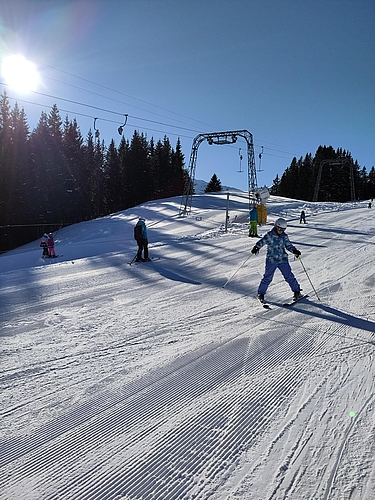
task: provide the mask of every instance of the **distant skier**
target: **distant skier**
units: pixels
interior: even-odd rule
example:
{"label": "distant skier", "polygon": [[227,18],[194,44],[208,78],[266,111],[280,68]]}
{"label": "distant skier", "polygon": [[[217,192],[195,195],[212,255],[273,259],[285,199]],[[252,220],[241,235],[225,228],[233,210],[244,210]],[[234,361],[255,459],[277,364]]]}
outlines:
{"label": "distant skier", "polygon": [[305,212],[306,211],[302,210],[300,216],[300,223],[306,223],[306,219]]}
{"label": "distant skier", "polygon": [[47,242],[48,248],[48,254],[51,259],[52,256],[52,258],[56,257],[54,246],[54,237],[53,233],[49,233],[48,236]]}
{"label": "distant skier", "polygon": [[[143,262],[151,260],[148,255],[148,240],[147,229],[144,218],[140,217],[134,229],[134,238],[137,242],[138,250],[136,258],[136,262]],[[144,256],[142,259],[142,252],[143,251]]]}
{"label": "distant skier", "polygon": [[250,222],[249,237],[258,237],[257,231],[258,225],[258,212],[256,206],[254,205],[249,214]]}
{"label": "distant skier", "polygon": [[48,241],[48,235],[46,234],[44,234],[42,238],[40,243],[40,247],[43,249],[42,258],[44,258],[49,257],[48,246],[47,239]]}
{"label": "distant skier", "polygon": [[279,218],[275,221],[273,229],[265,234],[256,244],[251,251],[253,254],[257,254],[262,246],[267,245],[267,254],[264,274],[258,288],[258,299],[263,302],[265,294],[273,278],[276,269],[278,268],[289,285],[294,295],[293,299],[297,300],[302,297],[300,286],[292,272],[288,259],[287,250],[299,257],[302,253],[295,248],[290,241],[285,231],[287,227],[287,223],[283,218]]}

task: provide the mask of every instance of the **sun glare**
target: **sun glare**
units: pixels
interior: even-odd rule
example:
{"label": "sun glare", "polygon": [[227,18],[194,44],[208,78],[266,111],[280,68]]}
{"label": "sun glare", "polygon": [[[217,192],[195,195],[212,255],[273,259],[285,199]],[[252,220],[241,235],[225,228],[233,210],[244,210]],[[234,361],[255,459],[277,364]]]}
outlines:
{"label": "sun glare", "polygon": [[40,79],[39,74],[35,65],[24,57],[20,55],[12,55],[7,57],[2,61],[1,72],[5,83],[18,92],[25,92],[34,91],[37,89]]}

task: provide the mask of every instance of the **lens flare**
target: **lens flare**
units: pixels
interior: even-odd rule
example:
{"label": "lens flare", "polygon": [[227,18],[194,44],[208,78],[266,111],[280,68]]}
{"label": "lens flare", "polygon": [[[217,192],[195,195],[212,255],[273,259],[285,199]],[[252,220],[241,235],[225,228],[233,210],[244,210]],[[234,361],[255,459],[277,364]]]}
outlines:
{"label": "lens flare", "polygon": [[40,80],[40,76],[36,67],[33,63],[21,55],[12,55],[3,59],[1,66],[1,73],[6,84],[13,89],[19,92],[26,92],[35,91],[38,87]]}

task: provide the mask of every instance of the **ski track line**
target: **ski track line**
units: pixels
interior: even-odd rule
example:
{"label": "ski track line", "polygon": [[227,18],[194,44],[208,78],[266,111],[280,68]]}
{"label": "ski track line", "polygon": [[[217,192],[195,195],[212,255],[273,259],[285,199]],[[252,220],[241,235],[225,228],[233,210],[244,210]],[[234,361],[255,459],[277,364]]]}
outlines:
{"label": "ski track line", "polygon": [[[325,494],[322,500],[328,500],[331,496],[334,486],[335,479],[337,474],[344,451],[345,447],[350,436],[351,432],[357,423],[358,419],[352,419],[351,423],[348,426],[345,433],[341,444],[338,450],[337,456],[327,483]],[[358,412],[359,416],[363,411],[371,402],[374,398],[374,394],[371,394],[364,403]]]}
{"label": "ski track line", "polygon": [[88,496],[87,498],[89,498]]}
{"label": "ski track line", "polygon": [[[19,314],[23,312],[29,312],[58,304],[70,303],[74,299],[82,299],[87,302],[88,298],[95,296],[95,300],[105,297],[121,295],[121,286],[125,281],[128,287],[129,276],[127,272],[119,276],[117,267],[111,268],[106,267],[103,274],[103,268],[99,267],[94,270],[88,270],[81,271],[78,279],[76,273],[59,275],[53,280],[41,275],[40,279],[22,288],[21,294],[18,287],[5,285],[0,292],[1,302],[4,303],[3,310],[0,317],[5,318],[10,315]],[[43,280],[43,286],[51,286],[47,296],[43,295],[40,287]],[[58,280],[59,290],[53,293],[53,287],[56,283]],[[12,310],[10,312],[4,311],[6,305],[11,306]],[[27,296],[29,303],[25,306],[23,296]],[[148,288],[150,284],[144,284],[140,283],[141,288]],[[80,285],[84,279],[86,287],[76,286],[76,284]],[[37,301],[35,304],[30,304],[30,299]],[[86,295],[89,289],[90,295]],[[137,285],[140,280],[136,279]]]}
{"label": "ski track line", "polygon": [[[30,295],[27,289],[23,290],[21,298],[19,290],[11,294],[4,291],[4,298],[2,301],[2,312],[0,312],[0,321],[6,321],[9,317],[13,320],[15,315],[22,315],[29,316],[33,312],[38,313],[46,310],[50,308],[82,303],[85,304],[95,297],[96,302],[104,300],[102,299],[112,300],[123,295],[121,287],[124,283],[125,277],[121,277],[121,279],[114,280],[111,272],[111,276],[103,275],[110,281],[96,280],[96,283],[87,283],[85,287],[75,287],[74,282],[78,280],[73,273],[71,281],[65,278],[65,285],[63,289],[55,293],[49,292],[48,296],[42,296],[40,292],[40,284],[31,287],[32,290],[38,290],[35,296],[31,296],[34,303],[30,303]],[[132,299],[135,305],[139,300],[139,293],[143,290],[149,291],[149,284],[141,284],[141,288],[137,287],[137,298]],[[176,298],[174,287],[171,288],[171,299]],[[25,305],[23,297],[26,292],[29,302]],[[165,290],[161,290],[160,294],[165,301]],[[157,275],[160,280],[166,279],[161,276]],[[87,289],[91,290],[89,296],[87,294]],[[9,307],[11,310],[7,311],[5,307]],[[194,291],[190,292],[194,295]],[[154,298],[157,298],[157,293]]]}
{"label": "ski track line", "polygon": [[[74,455],[71,457],[71,444],[70,440],[61,448],[57,447],[53,442],[53,438],[49,444],[47,441],[44,459],[42,461],[38,455],[39,450],[35,449],[36,454],[35,461],[28,459],[28,465],[24,465],[22,460],[20,465],[12,464],[12,470],[19,468],[18,476],[25,478],[29,476],[33,477],[40,469],[43,470],[47,464],[52,464],[56,463],[56,467],[59,468],[65,463],[64,468],[65,471],[69,461],[74,470],[74,465],[75,461],[74,457],[77,453],[77,447],[80,441],[76,439],[74,430],[75,428],[73,425],[73,435],[70,439],[74,441]],[[283,381],[279,381],[275,388],[274,381],[271,390],[271,394],[268,398],[264,398],[264,387],[259,391],[265,400],[263,405],[254,405],[250,407],[250,415],[255,414],[255,422],[259,424],[259,420],[261,423],[259,427],[254,428],[254,436],[262,426],[264,420],[271,418],[275,410],[275,393],[281,392],[283,395],[282,402],[284,402],[284,398],[289,396],[291,392],[296,391],[296,386],[302,383],[302,379],[301,374],[304,370],[302,362],[298,368],[292,372],[288,372]],[[203,378],[201,373],[190,373],[187,386],[185,390],[189,396],[188,387],[195,387],[195,391],[202,384],[202,380],[207,382],[204,385],[204,389],[202,389],[197,393],[190,394],[190,398],[195,398],[201,396],[203,391],[217,387],[217,384],[221,385],[224,383],[228,383],[234,376],[243,376],[243,366],[238,366],[238,359],[241,359],[241,353],[244,342],[240,342],[241,346],[240,350],[236,349],[230,353],[230,359],[224,363],[224,367],[227,367],[228,373],[223,372],[220,376],[225,378],[220,380],[215,383],[211,380],[211,373],[220,373],[220,370],[218,366],[218,359],[216,359],[215,368],[213,370],[211,365],[207,371],[207,367],[204,371],[205,376]],[[129,422],[126,424],[123,420],[124,417],[118,421],[118,414],[119,410],[118,409],[114,418],[111,414],[109,421],[100,422],[100,414],[98,417],[99,422],[92,428],[93,425],[91,421],[87,424],[90,430],[89,433],[90,436],[100,436],[94,440],[89,441],[93,450],[101,443],[101,446],[111,438],[111,433],[117,434],[119,425],[122,428],[129,428]],[[178,401],[181,397],[181,390],[184,386],[184,379],[186,379],[186,374],[184,370],[182,373],[182,380],[178,382],[174,390],[170,396],[169,394],[170,390],[170,380],[168,383],[168,401],[163,401],[166,394],[166,390],[165,383],[161,384],[162,390],[155,402],[151,407],[152,418],[154,419],[156,414],[155,411],[159,400],[159,413],[169,401]],[[262,356],[262,360],[257,360],[256,354],[249,355],[247,362],[251,361],[255,362],[256,369],[259,370],[263,367],[267,366],[269,370],[269,365],[277,362],[275,358],[275,341],[273,338],[269,346],[269,357]],[[278,355],[281,360],[289,357],[293,352],[293,343],[289,342],[289,338],[283,342],[279,340],[278,349]],[[216,476],[222,468],[219,464],[221,459],[230,452],[225,445],[227,440],[222,441],[220,460],[214,460],[213,472],[210,475]],[[187,428],[184,438],[178,437],[181,433],[181,429],[177,429],[177,439],[183,439],[183,443],[188,442],[194,439],[194,432],[191,436],[191,428],[196,428],[196,425],[192,425],[188,421],[185,425]],[[140,480],[144,475],[147,477],[147,466],[145,471],[145,464],[143,464],[142,470],[134,469],[134,465],[131,461],[128,468],[134,470],[134,474],[138,475]],[[155,395],[155,387],[151,386],[151,394],[148,394],[145,403],[146,406],[150,404],[150,398]],[[236,427],[241,434],[240,430],[247,435],[249,431],[248,427],[249,423],[247,425]],[[87,447],[87,443],[84,438],[82,441],[82,452],[83,454],[88,452]],[[133,427],[136,426],[136,422],[138,421],[138,415],[134,415],[134,410],[131,414],[133,421]],[[211,450],[211,453],[215,456],[219,455],[215,445]],[[192,363],[195,367],[196,363],[202,364],[199,358],[190,362],[188,366]],[[46,477],[41,478],[44,485],[46,481],[48,485],[48,477],[50,477],[50,471]],[[218,415],[216,408],[214,417],[220,419],[225,418],[219,413]],[[115,498],[111,496],[95,496],[95,498]],[[82,435],[83,429],[79,427],[76,432]],[[205,443],[205,434],[203,434],[201,439],[202,443]],[[174,448],[174,445],[167,454],[168,457]],[[223,367],[223,360],[220,360],[219,366]],[[244,437],[240,440],[240,446],[243,446],[243,441]],[[268,409],[269,414],[267,417],[267,404],[271,406]],[[207,424],[203,425],[201,421],[199,426],[203,426],[206,429]],[[235,443],[234,447],[237,451],[239,445]],[[218,357],[214,350],[214,355],[213,360]],[[204,356],[206,358],[211,356],[210,352]],[[122,477],[121,481],[122,485],[124,481],[122,472],[121,477]],[[304,336],[302,344],[305,344],[306,339]],[[222,350],[226,346],[222,346],[217,349]],[[89,496],[84,496],[81,498],[92,498]],[[264,346],[261,346],[262,352],[264,352]],[[202,416],[203,422],[204,422],[206,416]],[[209,427],[214,423],[209,421]],[[82,497],[78,497],[74,494],[73,498],[80,498]],[[165,456],[161,463],[165,463]],[[233,376],[234,367],[237,367]],[[254,387],[252,387],[252,393],[254,393]],[[64,436],[65,440],[70,436]],[[146,416],[141,412],[143,418]],[[243,423],[246,424],[246,417]],[[270,358],[272,358],[272,362],[270,364]],[[139,404],[134,406],[137,406],[135,407],[139,408]],[[33,451],[33,446],[31,446],[31,451]],[[189,474],[189,469],[185,473]],[[51,477],[56,477],[53,473]],[[114,422],[110,421],[115,418]],[[167,441],[171,440],[170,436]],[[299,349],[303,349],[300,345]],[[193,368],[189,368],[191,372]],[[111,439],[115,439],[113,435]],[[157,467],[161,467],[159,463]],[[204,466],[201,465],[203,471]],[[126,406],[126,401],[123,402]],[[236,441],[238,440],[239,436],[238,435]],[[64,495],[64,498],[69,498]],[[279,388],[281,384],[282,389]],[[185,445],[180,448],[183,449]],[[92,477],[89,482],[91,483]],[[99,444],[97,441],[99,438]],[[113,489],[111,485],[111,491]],[[169,446],[167,442],[167,447]],[[310,335],[309,338],[311,340]]]}
{"label": "ski track line", "polygon": [[[10,417],[15,411],[18,411],[22,408],[27,406],[27,405],[35,403],[35,400],[46,400],[47,406],[41,407],[39,413],[48,412],[51,404],[48,404],[54,394],[60,390],[58,386],[56,391],[48,391],[41,394],[39,393],[38,397],[31,400],[24,401],[23,403],[20,402],[14,407],[3,410],[2,415]],[[121,370],[113,371],[103,379],[96,381],[96,385],[102,384],[104,379],[118,377],[124,372],[124,368],[119,369]],[[80,379],[73,384],[76,386],[80,386],[84,380],[90,381],[91,377],[84,379],[85,380]],[[46,370],[42,373],[37,374],[37,376],[41,376],[45,373],[49,374],[50,370]],[[66,401],[69,402],[70,400],[69,393],[66,397]],[[94,357],[100,357],[100,353]],[[82,356],[80,366],[82,366]],[[75,364],[72,369],[76,368]],[[88,361],[88,363],[91,359],[91,356]],[[108,355],[105,352],[104,355]],[[118,355],[115,352],[114,355]],[[125,373],[127,370],[125,367]],[[66,366],[63,367],[65,370]]]}
{"label": "ski track line", "polygon": [[[106,343],[105,347],[102,351],[109,351],[122,348],[131,345],[139,344],[157,336],[159,331],[161,335],[172,328],[177,329],[185,323],[187,319],[195,318],[194,325],[198,325],[203,327],[206,323],[210,323],[211,317],[217,317],[216,309],[223,311],[227,316],[226,321],[233,321],[232,316],[237,316],[237,311],[234,312],[233,305],[228,306],[226,301],[206,308],[197,313],[193,313],[182,318],[174,318],[161,326],[155,327],[151,327],[141,334],[128,339],[119,343]],[[92,355],[93,349],[72,354],[68,354],[64,356],[43,360],[43,366],[47,367],[39,374],[44,374],[52,369],[47,366],[51,363],[56,363],[60,361],[65,361],[72,360],[71,363],[85,355]],[[0,379],[4,379],[32,374],[35,375],[34,369],[40,369],[40,361],[30,365],[24,370],[20,372],[13,369],[3,370]],[[95,345],[95,355],[107,355],[108,353],[101,354]]]}
{"label": "ski track line", "polygon": [[[314,383],[314,390],[307,392],[307,399],[301,401],[297,410],[273,439],[267,450],[261,454],[261,458],[257,459],[254,466],[254,461],[249,461],[241,477],[253,477],[258,468],[280,453],[276,448],[277,444],[290,429],[301,413],[307,412],[308,422],[304,420],[304,425],[298,433],[296,443],[284,452],[285,457],[279,465],[275,464],[274,471],[279,470],[275,475],[273,486],[273,492],[266,496],[268,500],[283,498],[302,498],[298,487],[305,491],[307,485],[317,485],[314,491],[310,490],[308,498],[322,498],[322,492],[326,492],[326,483],[330,484],[335,474],[330,468],[326,470],[324,475],[314,476],[308,466],[308,458],[297,462],[303,450],[314,435],[313,432],[316,425],[313,421],[316,417],[316,408],[324,405],[324,401],[313,402],[327,381],[331,380],[332,376],[338,368],[334,365],[330,372],[321,371],[324,375],[323,379]],[[339,385],[334,384],[334,392],[336,392],[346,384],[346,378],[342,379],[342,374],[348,371],[338,359],[338,366],[342,366],[341,373],[336,374],[336,378]],[[232,498],[229,493],[234,494],[238,489],[238,482],[231,487],[227,496]],[[373,397],[372,392],[370,398],[367,398],[359,413],[360,415]],[[348,442],[348,430],[344,434],[344,441]],[[343,442],[337,455],[342,456]],[[312,401],[315,408],[309,410],[308,406]],[[320,421],[327,412],[328,407],[319,418]],[[309,479],[304,481],[305,474]],[[283,492],[279,491],[283,484]],[[265,499],[265,491],[261,497]],[[329,472],[331,479],[327,479]],[[311,357],[308,361],[312,364]],[[357,477],[357,483],[361,478]],[[363,354],[366,355],[365,348]]]}
{"label": "ski track line", "polygon": [[[221,462],[219,458],[228,458],[229,454],[232,458],[232,461],[236,457],[238,457],[238,450],[232,454],[227,450],[225,451],[226,455],[223,457],[219,457],[215,456],[215,467],[210,467],[213,469],[213,473],[210,473],[210,469],[205,471],[205,475],[212,479],[215,475],[215,471],[218,467],[218,462],[225,465],[225,462]],[[253,434],[257,434],[261,429],[263,424],[262,420],[262,416],[264,416],[264,406],[259,408],[258,404],[257,407],[253,414],[256,422],[261,424],[257,427],[253,427]],[[247,433],[246,421],[239,419],[239,427],[241,428],[245,427],[245,433]],[[271,390],[272,397],[268,399],[270,399],[271,405],[277,406],[277,402],[275,405],[274,391]],[[267,398],[264,394],[264,390],[260,390],[260,397],[266,400],[267,402]],[[195,474],[199,473],[203,473],[203,470],[195,469],[194,472]],[[130,491],[130,493],[137,494],[137,492]],[[288,394],[286,394],[285,397],[288,398]],[[240,441],[236,438],[236,442]],[[201,498],[198,494],[197,498]]]}
{"label": "ski track line", "polygon": [[[268,500],[271,500],[279,498],[278,492],[286,479],[286,476],[289,471],[290,466],[294,464],[312,437],[313,435],[306,423],[306,427],[301,432],[297,438],[296,442],[292,447],[288,454],[284,459],[284,463],[280,464],[274,481],[273,490],[270,496],[268,496]],[[318,382],[312,392],[303,403],[301,403],[295,414],[291,418],[284,427],[280,430],[278,434],[272,441],[262,458],[263,460],[272,456],[273,450],[278,442],[280,441],[291,426],[296,422],[298,418],[319,393],[329,377],[329,372]],[[293,484],[296,475],[299,471],[299,468],[296,473],[294,473],[292,482],[288,485],[284,487],[290,494]],[[256,465],[252,467],[252,472],[254,472],[261,461],[258,461]],[[282,498],[286,498],[284,494]]]}
{"label": "ski track line", "polygon": [[[103,411],[117,404],[123,398],[131,397],[147,388],[147,387],[159,382],[173,373],[182,369],[193,361],[194,362],[197,356],[203,356],[212,351],[218,350],[218,344],[212,344],[198,350],[183,356],[164,368],[156,370],[149,375],[144,377],[140,380],[130,384],[123,389],[122,393],[113,395],[109,398],[107,393],[102,396],[101,395],[103,408],[100,410]],[[94,401],[89,401],[88,406],[92,406],[94,410],[92,416],[90,412],[86,418],[92,418],[101,407],[97,399]],[[83,410],[87,411],[86,404],[82,409],[78,408],[78,413]],[[45,429],[49,435],[55,426],[53,424],[52,429]],[[73,411],[73,426],[75,426],[75,420],[76,416]],[[67,418],[66,414],[63,418],[64,422],[67,423]],[[233,339],[229,339],[224,345],[233,341]],[[243,331],[237,335],[243,335]],[[70,430],[69,426],[66,430]]]}
{"label": "ski track line", "polygon": [[[92,359],[92,348],[89,352],[83,351],[75,354],[49,360],[43,361],[44,370],[37,373],[33,370],[40,369],[40,361],[35,366],[31,365],[25,370],[21,372],[18,370],[8,370],[4,375],[2,380],[10,382],[15,378],[21,378],[27,376],[33,375],[33,384],[35,384],[35,376],[42,377],[51,373],[51,370],[57,370],[66,369],[68,364],[73,365],[71,370],[80,369],[73,364],[77,361],[80,361],[80,365],[85,362],[84,357],[89,356],[89,361]],[[119,344],[111,345],[107,345],[103,350],[98,352],[95,345],[95,359],[104,356],[116,356],[126,346],[138,344],[145,342],[150,338],[155,337],[156,333],[153,329],[149,329],[146,333],[138,337]],[[48,391],[38,395],[36,399],[20,402],[14,407],[3,410],[2,415],[8,416],[24,407],[35,402],[35,400],[45,400],[53,395],[57,391],[52,391]],[[205,328],[205,324],[210,322],[207,312],[215,315],[212,306],[189,316],[190,317],[196,317],[197,321],[195,323],[199,324],[202,320],[201,328]],[[39,407],[39,413],[46,412],[50,412],[50,406],[47,402],[47,406]],[[165,334],[165,330],[172,326],[171,322],[170,324],[159,328],[159,334]],[[121,375],[122,369],[116,372],[113,372],[105,378]],[[228,314],[237,314],[233,307],[227,310]],[[82,378],[73,385],[82,385]],[[183,317],[178,321],[184,325]],[[214,309],[223,305],[218,304]],[[232,305],[237,299],[232,300]],[[67,401],[69,401],[69,395],[67,395]],[[173,325],[176,329],[176,322]],[[65,365],[60,364],[63,361]],[[102,383],[101,379],[98,383]],[[56,390],[59,391],[59,386]],[[88,378],[83,380],[90,380]],[[111,351],[117,351],[112,353]]]}

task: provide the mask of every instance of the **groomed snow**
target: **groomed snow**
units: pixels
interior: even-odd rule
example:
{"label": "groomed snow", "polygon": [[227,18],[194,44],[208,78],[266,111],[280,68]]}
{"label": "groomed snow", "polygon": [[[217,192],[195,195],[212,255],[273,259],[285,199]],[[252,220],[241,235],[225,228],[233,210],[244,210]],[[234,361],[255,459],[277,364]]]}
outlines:
{"label": "groomed snow", "polygon": [[[256,240],[248,237],[247,193],[233,192],[230,196],[230,222],[225,233],[226,193],[194,195],[192,215],[179,217],[180,198],[155,201],[110,216],[60,229],[56,237],[57,259],[42,261],[39,240],[0,256],[1,385],[0,500],[156,499],[271,500],[373,500],[375,496],[375,426],[374,397],[375,299],[375,218],[367,203],[310,203],[273,197],[267,202],[268,224],[258,229],[263,236],[278,216],[287,218],[289,238],[302,253],[302,263],[290,256],[291,267],[308,298],[289,308],[281,307],[292,295],[278,271],[267,295],[272,310],[264,310],[255,297],[264,267],[266,249],[246,260]],[[136,251],[132,232],[138,216],[145,216],[149,232],[151,262],[128,266]],[[308,224],[298,224],[301,208],[306,210]]]}

